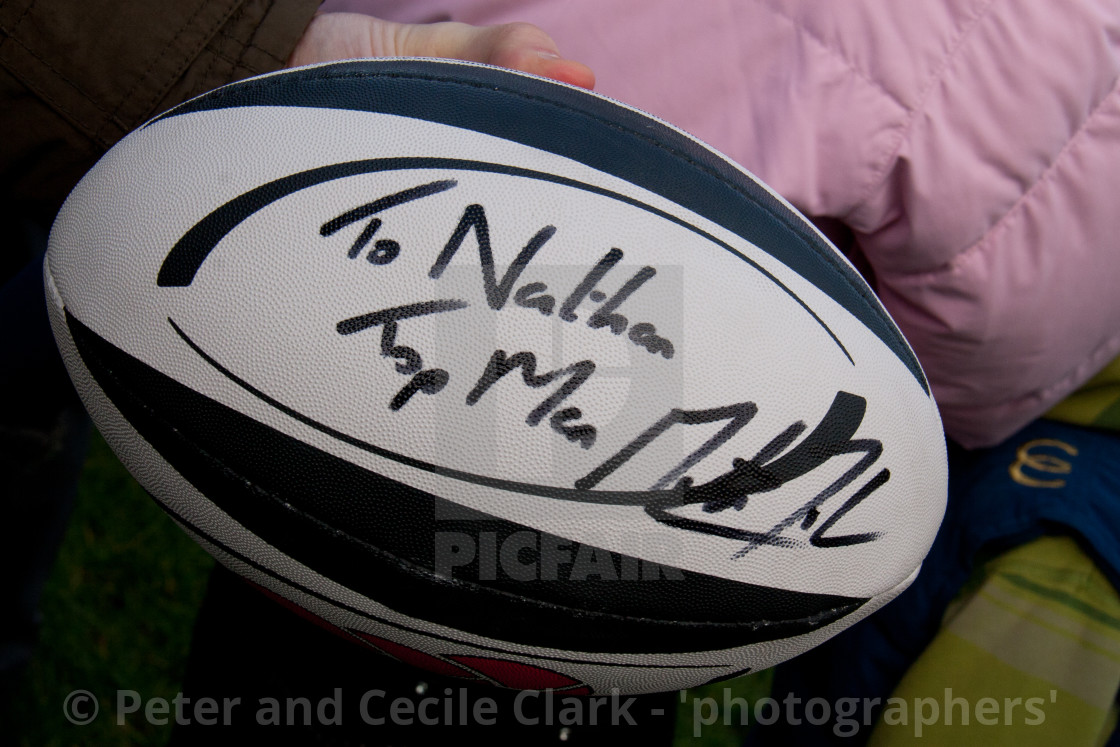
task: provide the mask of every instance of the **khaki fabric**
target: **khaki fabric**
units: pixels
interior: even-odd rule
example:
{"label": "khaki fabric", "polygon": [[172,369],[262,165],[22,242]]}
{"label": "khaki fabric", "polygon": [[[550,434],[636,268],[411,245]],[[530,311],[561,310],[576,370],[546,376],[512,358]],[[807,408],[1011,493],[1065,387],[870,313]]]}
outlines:
{"label": "khaki fabric", "polygon": [[940,632],[908,671],[887,702],[869,745],[883,747],[917,742],[934,747],[968,745],[1023,747],[1054,745],[1092,747],[1106,743],[1116,727],[1116,697],[1120,687],[1120,595],[1072,537],[1044,536],[1007,552],[985,564],[947,612]]}
{"label": "khaki fabric", "polygon": [[226,83],[281,68],[318,7],[318,0],[0,0],[0,190],[0,199],[8,206],[17,205],[23,216],[48,221],[72,187],[105,150],[147,119],[189,98]]}

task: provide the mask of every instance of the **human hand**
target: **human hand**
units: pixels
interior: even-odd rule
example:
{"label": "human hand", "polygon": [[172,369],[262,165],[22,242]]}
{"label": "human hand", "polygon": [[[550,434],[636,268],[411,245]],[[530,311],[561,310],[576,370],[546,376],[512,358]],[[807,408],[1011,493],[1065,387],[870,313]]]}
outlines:
{"label": "human hand", "polygon": [[395,56],[435,57],[487,63],[538,75],[589,89],[594,86],[594,74],[586,65],[561,57],[553,40],[538,27],[524,23],[479,27],[453,22],[425,24],[404,24],[386,21],[357,13],[320,13],[314,17],[290,56],[288,66],[295,66],[352,58]]}

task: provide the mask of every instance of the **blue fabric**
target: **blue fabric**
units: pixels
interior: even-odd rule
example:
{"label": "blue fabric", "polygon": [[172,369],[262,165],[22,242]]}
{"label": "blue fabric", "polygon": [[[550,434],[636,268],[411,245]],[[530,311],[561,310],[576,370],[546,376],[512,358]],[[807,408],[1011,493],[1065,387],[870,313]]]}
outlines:
{"label": "blue fabric", "polygon": [[[996,448],[971,452],[949,445],[949,497],[945,520],[915,583],[883,609],[819,647],[776,668],[772,695],[775,699],[823,697],[831,703],[846,697],[882,699],[872,713],[876,716],[906,671],[938,632],[944,611],[981,561],[1045,533],[1074,536],[1118,589],[1120,580],[1120,434],[1040,420],[1030,425]],[[862,726],[857,736],[845,739],[836,736],[832,722],[815,727],[804,722],[796,726],[781,719],[770,728],[755,727],[749,744],[861,744],[870,736],[871,726]],[[1062,462],[1068,463],[1069,473],[1060,472]],[[1018,481],[1011,471],[1018,464]],[[1120,744],[1115,734],[1109,744]]]}

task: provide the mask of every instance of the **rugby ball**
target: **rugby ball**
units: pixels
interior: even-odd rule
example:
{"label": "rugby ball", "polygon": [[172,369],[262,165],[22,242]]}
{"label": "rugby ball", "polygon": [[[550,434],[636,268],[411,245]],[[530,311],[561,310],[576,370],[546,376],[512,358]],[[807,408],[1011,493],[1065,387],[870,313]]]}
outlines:
{"label": "rugby ball", "polygon": [[634,693],[679,689],[772,666],[825,640],[895,597],[915,576],[939,526],[946,494],[946,454],[937,409],[914,353],[858,273],[805,218],[744,170],[687,134],[632,108],[579,89],[488,66],[441,61],[394,59],[344,62],[284,71],[219,88],[157,117],[114,146],[71,193],[52,230],[44,271],[55,335],[79,393],[111,447],[163,509],[217,559],[278,599],[365,648],[451,676],[528,689]]}

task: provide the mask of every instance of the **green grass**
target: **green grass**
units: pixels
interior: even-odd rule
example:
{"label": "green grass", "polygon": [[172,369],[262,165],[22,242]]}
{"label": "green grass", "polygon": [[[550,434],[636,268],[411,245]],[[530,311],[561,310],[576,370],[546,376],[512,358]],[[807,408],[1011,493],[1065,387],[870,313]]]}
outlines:
{"label": "green grass", "polygon": [[[17,743],[34,747],[61,745],[160,745],[166,742],[170,729],[131,719],[124,727],[114,724],[112,699],[118,689],[133,689],[147,696],[171,697],[180,689],[193,623],[214,561],[167,517],[128,474],[99,436],[94,436],[70,523],[42,602],[43,626],[36,656],[8,717],[14,722],[6,733],[18,735]],[[62,706],[67,694],[76,689],[88,690],[99,698],[101,714],[91,725],[75,727],[64,718]]]}
{"label": "green grass", "polygon": [[[214,561],[179,529],[131,478],[100,437],[95,434],[80,485],[74,511],[55,567],[45,590],[42,608],[44,621],[37,655],[0,733],[27,747],[61,747],[65,745],[152,746],[166,743],[171,727],[150,725],[143,719],[129,719],[124,726],[115,724],[113,699],[117,690],[136,690],[145,698],[171,698],[180,690],[193,623]],[[752,700],[769,692],[769,672],[684,692],[679,706],[675,743],[722,747],[740,744],[746,729],[735,722],[724,724],[724,697]],[[64,717],[62,707],[67,695],[78,688],[98,696],[101,715],[88,726],[73,726]],[[708,704],[711,697],[720,708],[717,722],[700,728],[701,738],[695,739],[696,717]]]}
{"label": "green grass", "polygon": [[674,745],[703,745],[707,747],[736,747],[742,743],[748,727],[739,723],[744,714],[742,703],[735,700],[740,697],[750,705],[758,698],[766,697],[770,691],[772,676],[771,670],[766,670],[748,676],[684,691],[678,709]]}

